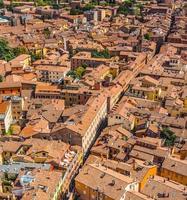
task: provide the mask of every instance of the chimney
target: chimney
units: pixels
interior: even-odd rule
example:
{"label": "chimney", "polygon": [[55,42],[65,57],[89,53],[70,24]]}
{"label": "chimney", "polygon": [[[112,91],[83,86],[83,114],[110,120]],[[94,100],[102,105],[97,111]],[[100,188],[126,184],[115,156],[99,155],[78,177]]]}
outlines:
{"label": "chimney", "polygon": [[132,162],[133,168],[133,170],[136,170],[136,162],[134,158],[133,160],[133,164]]}
{"label": "chimney", "polygon": [[112,186],[116,185],[115,184],[115,181],[114,178],[110,184]]}

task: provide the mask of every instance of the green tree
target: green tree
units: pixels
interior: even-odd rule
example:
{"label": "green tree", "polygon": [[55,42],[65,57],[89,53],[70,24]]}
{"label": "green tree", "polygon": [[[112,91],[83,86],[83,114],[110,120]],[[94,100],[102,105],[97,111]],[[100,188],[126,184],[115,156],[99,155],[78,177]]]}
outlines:
{"label": "green tree", "polygon": [[80,66],[78,67],[74,70],[70,70],[67,74],[67,76],[69,76],[73,78],[74,79],[81,79],[82,77],[85,73],[87,65],[83,65],[85,66]]}
{"label": "green tree", "polygon": [[136,7],[138,10],[138,14],[141,18],[143,21],[143,11],[144,7],[143,4],[139,3],[136,5]]}
{"label": "green tree", "polygon": [[140,14],[140,9],[138,7],[134,7],[134,15],[139,16]]}
{"label": "green tree", "polygon": [[134,8],[134,14],[137,16],[142,16],[143,6],[141,3],[139,3],[135,5]]}
{"label": "green tree", "polygon": [[149,40],[150,40],[150,36],[151,37],[149,33],[145,33],[147,34],[144,34],[144,39]]}
{"label": "green tree", "polygon": [[134,12],[133,6],[135,5],[135,0],[126,0],[119,6],[118,11],[118,13],[121,14],[128,15],[129,14],[133,14]]}
{"label": "green tree", "polygon": [[91,52],[91,56],[97,58],[104,58],[109,59],[111,57],[109,52],[108,49],[103,49],[105,50],[98,52],[100,51],[94,50]]}
{"label": "green tree", "polygon": [[10,47],[9,46],[7,41],[3,39],[0,39],[0,59],[4,60],[9,61],[15,57],[13,49]]}
{"label": "green tree", "polygon": [[139,3],[135,6],[141,9],[143,9],[143,5],[140,3]]}
{"label": "green tree", "polygon": [[63,7],[59,4],[56,3],[52,5],[53,9],[56,9],[57,10],[62,8]]}
{"label": "green tree", "polygon": [[36,5],[39,6],[45,6],[46,5],[44,1],[42,0],[36,0]]}
{"label": "green tree", "polygon": [[131,5],[132,7],[133,1],[132,0],[125,0],[124,3],[130,7]]}
{"label": "green tree", "polygon": [[0,8],[4,8],[4,4],[3,0],[0,0]]}
{"label": "green tree", "polygon": [[70,11],[70,15],[78,15],[83,14],[83,11],[79,8],[73,9],[73,7]]}
{"label": "green tree", "polygon": [[109,52],[108,49],[106,49],[102,51],[102,54],[104,58],[108,58],[109,59],[111,57]]}
{"label": "green tree", "polygon": [[70,70],[67,74],[67,76],[69,76],[75,79],[76,78],[76,74],[74,70]]}
{"label": "green tree", "polygon": [[35,7],[36,6],[45,6],[54,4],[54,1],[48,0],[34,0]]}
{"label": "green tree", "polygon": [[0,59],[3,60],[9,61],[22,54],[28,54],[28,50],[24,47],[21,47],[11,48],[6,40],[2,39],[0,39]]}
{"label": "green tree", "polygon": [[165,139],[165,145],[168,146],[173,146],[175,142],[176,138],[176,137],[175,133],[168,128],[163,128],[161,132],[160,138],[161,137],[163,139]]}
{"label": "green tree", "polygon": [[85,68],[81,66],[77,68],[76,68],[75,72],[76,76],[76,78],[81,79],[83,75],[84,75],[86,70],[85,69]]}
{"label": "green tree", "polygon": [[91,10],[95,8],[95,3],[89,3],[87,4],[83,7],[82,8],[83,11],[86,11]]}
{"label": "green tree", "polygon": [[8,11],[11,11],[12,13],[14,6],[14,5],[10,3],[11,4],[6,7]]}
{"label": "green tree", "polygon": [[9,127],[8,131],[6,132],[4,129],[3,134],[8,136],[13,134],[13,130],[12,127]]}
{"label": "green tree", "polygon": [[13,49],[13,51],[16,57],[17,56],[23,54],[28,54],[29,53],[27,49],[24,47],[17,47]]}
{"label": "green tree", "polygon": [[4,76],[0,75],[0,82],[3,82],[3,77]]}
{"label": "green tree", "polygon": [[30,53],[32,62],[33,62],[42,58],[42,53],[36,54],[32,52]]}
{"label": "green tree", "polygon": [[82,66],[85,70],[88,66],[85,62],[83,65],[82,63]]}
{"label": "green tree", "polygon": [[51,30],[49,28],[45,28],[43,31],[43,33],[46,39],[48,39],[49,38],[51,34]]}

